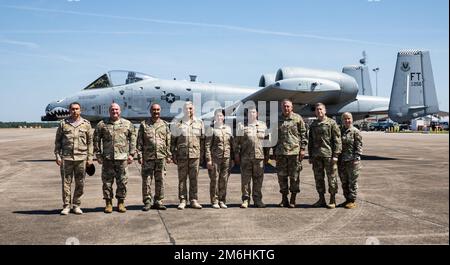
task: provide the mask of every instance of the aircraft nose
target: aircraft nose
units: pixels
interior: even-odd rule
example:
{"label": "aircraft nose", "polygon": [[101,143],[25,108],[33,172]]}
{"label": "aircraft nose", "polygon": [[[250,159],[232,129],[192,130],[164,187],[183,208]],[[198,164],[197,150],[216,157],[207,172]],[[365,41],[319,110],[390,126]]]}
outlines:
{"label": "aircraft nose", "polygon": [[48,104],[45,109],[46,112],[48,112],[53,109],[53,106],[50,104]]}

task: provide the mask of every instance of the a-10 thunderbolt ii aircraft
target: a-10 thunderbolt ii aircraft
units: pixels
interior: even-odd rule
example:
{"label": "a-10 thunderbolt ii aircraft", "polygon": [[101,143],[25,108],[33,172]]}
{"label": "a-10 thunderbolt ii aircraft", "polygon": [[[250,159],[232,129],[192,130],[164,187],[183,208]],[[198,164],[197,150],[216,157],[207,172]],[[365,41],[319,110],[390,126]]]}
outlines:
{"label": "a-10 thunderbolt ii aircraft", "polygon": [[[414,118],[439,112],[429,52],[418,50],[402,50],[398,54],[390,99],[372,95],[368,69],[366,65],[345,66],[341,72],[288,67],[279,69],[275,74],[262,75],[258,87],[246,87],[182,80],[164,80],[133,71],[111,71],[102,75],[78,93],[61,100],[51,102],[45,109],[46,115],[41,117],[42,121],[53,121],[69,116],[68,105],[75,100],[82,105],[82,116],[95,123],[110,116],[108,110],[111,103],[116,102],[122,107],[122,117],[135,122],[145,119],[149,116],[149,105],[156,102],[162,106],[161,118],[170,121],[181,112],[182,101],[194,101],[198,116],[207,117],[214,108],[225,107],[229,117],[236,113],[237,102],[280,101],[287,98],[293,101],[295,111],[304,116],[314,116],[314,103],[321,102],[327,106],[327,115],[336,116],[348,111],[353,113],[355,120],[364,118],[371,115],[388,114],[391,120],[401,123],[406,122]],[[199,109],[199,101],[204,103]],[[174,108],[177,102],[179,107]]]}

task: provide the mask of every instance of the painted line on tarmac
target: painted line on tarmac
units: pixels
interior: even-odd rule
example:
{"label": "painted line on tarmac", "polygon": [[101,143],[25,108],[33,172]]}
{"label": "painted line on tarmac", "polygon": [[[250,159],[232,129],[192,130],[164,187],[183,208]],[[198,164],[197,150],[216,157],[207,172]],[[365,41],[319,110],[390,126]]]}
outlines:
{"label": "painted line on tarmac", "polygon": [[158,211],[158,216],[159,216],[162,223],[169,238],[170,242],[172,245],[176,245],[176,241],[175,240],[172,236],[168,228],[164,219],[161,214],[161,211],[160,210],[156,210]]}
{"label": "painted line on tarmac", "polygon": [[[442,232],[440,233],[431,233],[409,234],[376,235],[364,236],[359,235],[355,236],[342,235],[338,236],[311,236],[303,235],[301,238],[294,236],[283,238],[283,242],[292,240],[293,241],[299,242],[299,238],[302,243],[296,243],[300,245],[303,244],[313,245],[311,242],[317,242],[314,244],[319,244],[318,241],[328,241],[331,239],[339,239],[339,241],[344,241],[348,239],[361,239],[360,242],[361,245],[365,245],[372,242],[369,242],[374,239],[378,239],[380,246],[384,243],[380,239],[412,238],[431,237],[449,237],[449,232]],[[236,238],[225,238],[209,240],[200,240],[202,241],[194,240],[185,240],[177,242],[182,245],[187,244],[225,244],[229,242],[233,242],[233,244],[246,244],[244,243],[259,244],[255,242],[262,242],[268,245],[275,244],[281,244],[279,243],[272,243],[275,241],[274,238],[252,238],[241,238],[237,240]],[[329,244],[328,242],[323,244]],[[313,241],[309,240],[313,239]]]}
{"label": "painted line on tarmac", "polygon": [[0,159],[0,174],[4,172],[7,172],[11,167],[10,163],[8,161]]}
{"label": "painted line on tarmac", "polygon": [[425,218],[419,217],[397,209],[388,207],[385,206],[377,203],[366,200],[359,199],[360,201],[364,201],[366,203],[374,205],[384,209],[396,212],[407,217],[410,217],[425,222],[441,227],[449,229],[448,228],[448,224],[443,224],[435,222],[436,221],[429,220]]}

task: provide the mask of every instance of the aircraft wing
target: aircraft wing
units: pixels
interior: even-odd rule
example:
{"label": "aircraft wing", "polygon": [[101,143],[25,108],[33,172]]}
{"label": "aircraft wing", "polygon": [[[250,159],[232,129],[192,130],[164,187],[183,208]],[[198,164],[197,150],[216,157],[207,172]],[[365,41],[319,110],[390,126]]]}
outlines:
{"label": "aircraft wing", "polygon": [[257,91],[243,99],[240,101],[246,102],[251,100],[255,102],[262,101],[281,101],[284,99],[290,99],[295,104],[313,104],[317,102],[328,103],[335,103],[342,93],[340,85],[336,82],[322,78],[316,78],[303,77],[299,78],[291,78],[283,80],[280,80]]}
{"label": "aircraft wing", "polygon": [[382,107],[374,108],[369,110],[369,113],[375,115],[380,115],[387,114],[388,112],[388,107],[386,106],[387,107]]}
{"label": "aircraft wing", "polygon": [[[249,101],[253,101],[257,106],[259,101],[263,101],[267,102],[276,101],[280,102],[285,99],[290,99],[295,105],[304,105],[318,102],[329,103],[330,101],[334,101],[339,98],[341,91],[339,84],[329,80],[317,78],[292,78],[285,80],[281,80],[258,90],[255,92],[241,99],[230,106],[226,106],[225,109],[226,116],[231,116],[235,115],[237,110],[244,104]],[[214,115],[214,111],[201,116],[202,119],[212,119]]]}
{"label": "aircraft wing", "polygon": [[[225,107],[226,116],[233,116],[236,114],[236,110],[244,103],[248,101],[254,101],[257,105],[258,101],[280,101],[286,98],[292,98],[298,95],[298,91],[282,89],[274,85],[269,85],[253,93],[244,98],[237,101],[233,104]],[[214,119],[214,110],[205,114],[200,117],[202,120],[210,120]]]}
{"label": "aircraft wing", "polygon": [[[233,104],[224,108],[225,110],[226,119],[227,118],[234,118],[232,117],[235,113],[235,110],[240,106],[241,102],[242,101],[238,101]],[[214,120],[214,114],[215,110],[213,110],[200,116],[200,119],[205,120],[210,120],[210,121]]]}
{"label": "aircraft wing", "polygon": [[260,101],[280,101],[286,98],[290,98],[294,96],[296,92],[297,91],[287,91],[278,87],[270,85],[261,89],[241,100],[242,102],[246,102],[251,100],[255,102]]}

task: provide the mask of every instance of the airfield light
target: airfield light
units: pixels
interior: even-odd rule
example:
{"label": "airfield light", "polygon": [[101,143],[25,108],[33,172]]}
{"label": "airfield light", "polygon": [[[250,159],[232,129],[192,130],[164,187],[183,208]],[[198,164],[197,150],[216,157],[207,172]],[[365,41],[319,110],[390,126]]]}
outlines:
{"label": "airfield light", "polygon": [[378,96],[378,81],[377,74],[379,70],[379,67],[375,67],[377,68],[371,69],[375,72],[376,80],[376,96]]}

